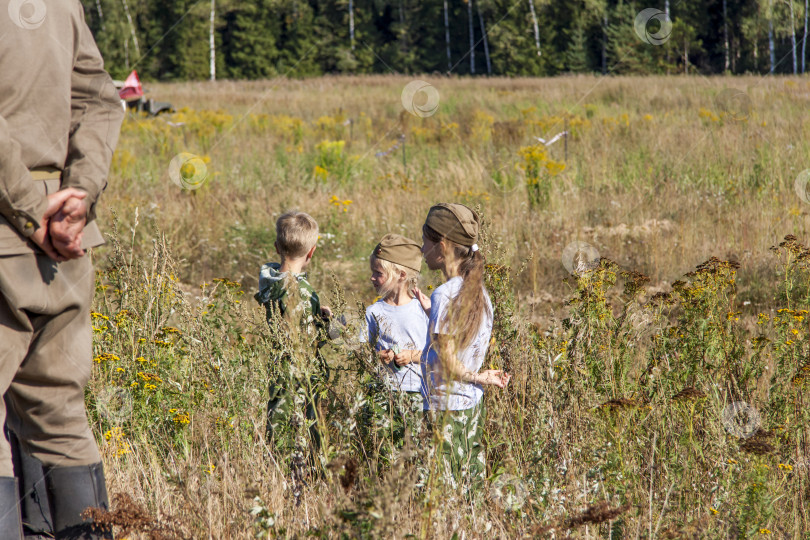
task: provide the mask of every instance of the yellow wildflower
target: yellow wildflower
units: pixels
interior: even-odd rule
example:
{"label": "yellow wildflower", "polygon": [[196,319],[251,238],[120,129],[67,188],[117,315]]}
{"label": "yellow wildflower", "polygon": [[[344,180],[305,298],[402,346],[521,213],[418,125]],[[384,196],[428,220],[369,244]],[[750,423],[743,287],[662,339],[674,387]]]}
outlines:
{"label": "yellow wildflower", "polygon": [[327,179],[328,174],[328,170],[325,168],[318,165],[317,164],[314,168],[313,172],[313,176],[317,179],[324,181]]}

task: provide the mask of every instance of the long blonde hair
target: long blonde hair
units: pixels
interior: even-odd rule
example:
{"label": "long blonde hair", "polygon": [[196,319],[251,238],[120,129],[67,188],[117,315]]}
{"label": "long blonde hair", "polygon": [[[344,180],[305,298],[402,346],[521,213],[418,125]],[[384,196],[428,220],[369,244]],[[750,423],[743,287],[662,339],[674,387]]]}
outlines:
{"label": "long blonde hair", "polygon": [[454,338],[458,347],[464,349],[470,345],[479,331],[482,323],[486,317],[492,316],[490,307],[486,300],[486,294],[484,288],[484,274],[485,260],[480,250],[458,244],[449,240],[425,224],[423,231],[425,235],[431,242],[438,243],[444,241],[446,246],[453,250],[453,254],[459,262],[459,273],[463,280],[459,293],[451,302],[448,312],[450,333]]}

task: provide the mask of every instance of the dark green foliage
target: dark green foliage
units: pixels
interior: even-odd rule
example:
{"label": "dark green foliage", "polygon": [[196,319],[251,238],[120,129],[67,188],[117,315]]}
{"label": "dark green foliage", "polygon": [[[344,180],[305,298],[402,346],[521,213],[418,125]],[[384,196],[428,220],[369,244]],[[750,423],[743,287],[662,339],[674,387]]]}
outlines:
{"label": "dark green foliage", "polygon": [[226,14],[225,24],[222,33],[226,69],[224,76],[231,78],[244,78],[253,79],[269,77],[275,75],[278,58],[277,38],[280,37],[282,25],[285,21],[285,14],[283,9],[274,10],[269,6],[275,2],[261,1],[240,3],[240,7],[233,9]]}
{"label": "dark green foliage", "polygon": [[206,79],[210,77],[210,18],[213,7],[217,78],[256,79],[278,76],[312,76],[330,73],[471,73],[470,28],[469,13],[473,13],[472,28],[476,75],[487,74],[481,19],[486,29],[493,75],[546,76],[569,72],[641,73],[767,73],[770,69],[769,30],[772,25],[775,73],[792,73],[791,33],[795,29],[799,70],[804,26],[804,2],[776,2],[761,0],[725,0],[699,0],[669,1],[672,32],[661,44],[646,43],[635,34],[634,19],[645,8],[665,9],[665,3],[616,0],[533,1],[539,34],[536,40],[529,0],[474,0],[471,11],[466,0],[446,0],[450,59],[448,63],[444,0],[352,0],[354,38],[350,31],[350,0],[238,0],[158,2],[154,0],[83,0],[86,16],[111,73],[121,79],[134,67],[146,79]]}

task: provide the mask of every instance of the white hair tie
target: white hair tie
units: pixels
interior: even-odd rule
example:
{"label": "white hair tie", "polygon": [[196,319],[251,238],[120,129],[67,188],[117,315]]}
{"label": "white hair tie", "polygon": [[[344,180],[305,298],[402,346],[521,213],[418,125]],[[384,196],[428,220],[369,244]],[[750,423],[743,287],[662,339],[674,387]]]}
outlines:
{"label": "white hair tie", "polygon": [[479,250],[477,244],[473,244],[470,249],[471,249],[472,252],[475,252]]}

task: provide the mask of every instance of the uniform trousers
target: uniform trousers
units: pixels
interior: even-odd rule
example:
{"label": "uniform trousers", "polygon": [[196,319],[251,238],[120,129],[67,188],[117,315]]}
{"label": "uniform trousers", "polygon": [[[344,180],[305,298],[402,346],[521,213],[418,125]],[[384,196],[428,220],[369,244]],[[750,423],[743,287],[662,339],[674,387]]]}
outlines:
{"label": "uniform trousers", "polygon": [[[0,255],[0,390],[4,398],[0,403],[0,426],[3,421],[15,432],[26,451],[47,466],[65,467],[98,463],[100,459],[97,445],[87,420],[84,398],[84,388],[90,377],[92,362],[92,333],[89,313],[94,291],[95,278],[92,264],[88,255],[64,262],[56,262],[43,254]],[[5,437],[0,437],[0,476],[13,476],[11,452]]]}

